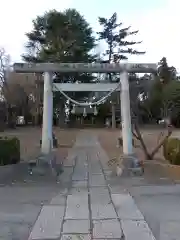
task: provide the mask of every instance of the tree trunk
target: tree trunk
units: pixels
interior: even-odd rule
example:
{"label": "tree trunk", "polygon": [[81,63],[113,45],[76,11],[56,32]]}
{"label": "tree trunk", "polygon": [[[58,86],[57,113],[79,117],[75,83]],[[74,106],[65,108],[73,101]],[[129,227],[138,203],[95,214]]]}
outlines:
{"label": "tree trunk", "polygon": [[133,131],[133,135],[137,138],[136,139],[140,141],[145,157],[146,160],[153,160],[155,155],[159,150],[161,147],[170,136],[171,136],[172,132],[172,127],[170,126],[168,126],[167,130],[168,130],[167,134],[159,143],[154,149],[152,152],[148,152],[147,146],[146,145],[140,132],[139,127],[136,122],[134,125],[136,133],[136,135]]}
{"label": "tree trunk", "polygon": [[111,110],[112,114],[112,129],[115,129],[116,128],[116,124],[115,113],[115,106],[112,102],[111,106],[112,112]]}
{"label": "tree trunk", "polygon": [[140,142],[143,149],[144,155],[145,153],[145,157],[147,160],[151,160],[152,158],[148,151],[145,143],[140,132],[139,127],[136,122],[134,125],[136,133],[137,133],[137,137],[136,137]]}
{"label": "tree trunk", "polygon": [[59,105],[59,114],[60,112],[59,117],[59,126],[61,127],[65,127],[65,117],[66,119],[65,112],[65,107],[64,102],[61,102]]}
{"label": "tree trunk", "polygon": [[39,115],[37,111],[34,116],[34,125],[37,126],[39,125]]}

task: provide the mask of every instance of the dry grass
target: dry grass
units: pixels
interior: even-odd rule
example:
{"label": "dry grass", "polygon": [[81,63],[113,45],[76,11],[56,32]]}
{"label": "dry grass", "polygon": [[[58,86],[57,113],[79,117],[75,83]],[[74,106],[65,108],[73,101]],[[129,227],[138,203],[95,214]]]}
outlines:
{"label": "dry grass", "polygon": [[[15,136],[20,139],[21,147],[21,155],[22,159],[26,160],[33,157],[39,153],[40,147],[39,143],[41,138],[41,128],[37,127],[21,127],[14,130],[11,130],[0,133],[0,136],[6,136],[11,137]],[[108,129],[90,129],[86,131],[95,132],[98,136],[100,142],[102,146],[106,151],[110,159],[111,158],[115,157],[121,154],[122,149],[117,147],[118,141],[118,137],[121,136],[121,131],[117,129],[116,130]],[[57,127],[53,129],[56,137],[57,137],[59,145],[59,149],[58,150],[63,157],[66,157],[69,149],[73,146],[74,142],[75,142],[76,136],[79,131],[78,129],[61,129]],[[149,150],[154,149],[157,144],[158,137],[162,131],[155,129],[157,130],[150,129],[152,130],[143,130],[141,131],[146,144]],[[144,155],[141,147],[136,147],[135,151],[140,159],[144,160]],[[165,161],[163,158],[162,152],[161,150],[156,154],[155,159],[159,161]],[[177,131],[173,134],[177,135],[178,133]],[[136,141],[136,145],[140,145]]]}
{"label": "dry grass", "polygon": [[[122,148],[118,148],[117,145],[117,140],[120,135],[121,137],[121,134],[120,130],[102,130],[104,131],[99,130],[98,132],[99,138],[100,143],[107,153],[109,157],[109,159],[111,159],[118,156],[123,153],[122,152]],[[172,179],[172,175],[161,166],[160,163],[166,163],[166,159],[165,161],[162,154],[162,150],[160,148],[160,150],[155,156],[155,161],[149,161],[145,162],[145,177],[148,178],[170,178]],[[148,147],[149,151],[150,151],[155,148],[157,144],[158,138],[161,132],[160,130],[141,130],[142,135],[145,142]],[[143,151],[142,150],[138,141],[136,141],[136,146],[139,146],[136,148],[134,148],[134,150],[140,160],[145,160]],[[158,165],[156,164],[159,163]]]}
{"label": "dry grass", "polygon": [[[21,158],[26,161],[33,158],[39,154],[40,150],[40,146],[41,132],[41,128],[31,127],[21,127],[14,130],[11,130],[0,133],[0,136],[15,137],[16,137],[20,140],[21,150]],[[59,145],[60,145],[58,149],[58,153],[61,157],[65,158],[67,156],[68,152],[68,151],[72,146],[75,140],[76,136],[78,130],[74,129],[70,129],[64,130],[57,127],[58,128],[54,128],[54,132],[56,137],[57,137]]]}
{"label": "dry grass", "polygon": [[[41,128],[29,127],[22,127],[17,129],[0,133],[0,136],[17,137],[20,139],[21,149],[21,157],[25,162],[36,157],[39,154],[40,150]],[[168,177],[172,179],[180,179],[180,168],[174,167],[163,163],[168,163],[164,160],[161,149],[155,156],[155,161],[149,161],[145,162],[146,175],[150,174],[148,175],[155,177],[156,174],[159,177]],[[86,131],[94,132],[97,135],[102,146],[108,154],[109,159],[119,156],[122,152],[122,148],[117,147],[118,141],[118,137],[121,136],[121,131],[117,129],[116,130],[106,129],[90,129]],[[77,133],[81,130],[77,129],[61,129],[57,127],[53,129],[55,134],[58,140],[59,146],[57,150],[58,159],[61,161],[62,159],[66,158],[69,150],[73,145],[75,141]],[[150,150],[154,149],[157,144],[158,138],[161,132],[162,131],[153,129],[149,130],[143,130],[141,131],[146,144]],[[144,160],[144,154],[141,147],[134,148],[134,149],[139,159]],[[178,136],[180,135],[178,131],[174,131],[173,135]]]}
{"label": "dry grass", "polygon": [[[41,137],[41,128],[29,127],[22,127],[17,129],[0,133],[0,136],[17,137],[20,139],[21,149],[21,158],[26,161],[31,159],[38,155],[40,151],[40,144],[39,144]],[[97,135],[102,146],[108,154],[109,159],[119,156],[122,152],[122,148],[117,148],[118,141],[118,137],[121,136],[121,131],[117,129],[116,130],[106,129],[90,129],[86,131],[94,132]],[[69,150],[73,145],[75,141],[77,133],[81,130],[77,129],[61,129],[57,127],[54,130],[55,135],[58,139],[59,147],[57,151],[58,156],[60,156],[58,159],[62,160],[62,158],[66,158]],[[168,163],[164,160],[161,149],[155,156],[155,161],[148,161],[147,168],[150,173],[154,176],[156,170],[158,176],[162,172],[164,177],[164,172],[166,172],[165,175],[173,179],[172,176],[177,175],[176,179],[180,179],[180,171],[175,166],[174,168],[170,167],[170,171],[163,163]],[[161,132],[160,130],[154,129],[149,130],[145,129],[141,131],[146,144],[149,150],[154,149],[157,144],[158,138]],[[141,148],[139,147],[134,149],[139,159],[144,160],[144,154]],[[173,135],[176,136],[180,135],[178,131],[174,131]],[[161,167],[162,162],[163,166]]]}

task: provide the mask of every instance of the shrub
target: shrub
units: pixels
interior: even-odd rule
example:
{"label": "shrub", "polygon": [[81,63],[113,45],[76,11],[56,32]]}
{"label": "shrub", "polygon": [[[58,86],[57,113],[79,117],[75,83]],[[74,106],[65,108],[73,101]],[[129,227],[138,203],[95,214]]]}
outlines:
{"label": "shrub", "polygon": [[180,139],[176,138],[170,138],[168,139],[167,139],[163,146],[163,152],[165,159],[169,161],[172,164],[176,165],[180,165]]}
{"label": "shrub", "polygon": [[0,165],[16,164],[17,163],[20,161],[20,142],[18,138],[11,138],[3,137],[5,138],[0,138]]}

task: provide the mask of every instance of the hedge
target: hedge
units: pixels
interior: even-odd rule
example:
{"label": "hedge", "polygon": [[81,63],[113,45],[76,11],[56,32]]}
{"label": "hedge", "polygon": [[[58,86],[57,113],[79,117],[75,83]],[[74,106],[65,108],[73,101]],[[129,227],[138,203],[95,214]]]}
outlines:
{"label": "hedge", "polygon": [[167,139],[163,146],[163,152],[165,159],[169,161],[172,164],[176,165],[180,165],[180,139],[176,138],[170,138],[168,139]]}
{"label": "hedge", "polygon": [[20,162],[20,143],[19,139],[15,137],[13,138],[1,137],[0,140],[0,165],[4,165],[15,164],[19,162]]}

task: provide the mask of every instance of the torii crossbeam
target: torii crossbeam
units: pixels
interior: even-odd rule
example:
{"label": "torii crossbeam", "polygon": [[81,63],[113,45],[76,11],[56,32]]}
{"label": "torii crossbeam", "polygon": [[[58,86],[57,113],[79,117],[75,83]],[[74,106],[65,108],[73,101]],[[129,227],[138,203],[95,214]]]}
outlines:
{"label": "torii crossbeam", "polygon": [[52,145],[52,129],[53,107],[53,90],[56,91],[58,89],[64,92],[75,91],[84,91],[99,92],[97,91],[105,92],[110,91],[115,88],[119,84],[113,83],[101,83],[83,84],[69,83],[57,84],[53,83],[52,72],[75,72],[98,73],[120,73],[121,87],[116,89],[116,91],[120,91],[121,105],[122,132],[123,140],[123,152],[125,155],[129,155],[133,154],[131,124],[130,103],[129,90],[128,73],[155,73],[157,70],[157,64],[149,64],[145,63],[143,64],[139,63],[139,64],[130,63],[126,64],[88,63],[40,63],[36,64],[18,63],[14,63],[14,71],[22,73],[30,72],[37,73],[35,72],[44,73],[44,91],[43,114],[42,143],[41,150],[43,154],[47,154],[51,151]]}

